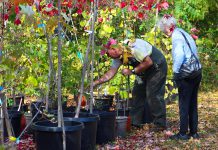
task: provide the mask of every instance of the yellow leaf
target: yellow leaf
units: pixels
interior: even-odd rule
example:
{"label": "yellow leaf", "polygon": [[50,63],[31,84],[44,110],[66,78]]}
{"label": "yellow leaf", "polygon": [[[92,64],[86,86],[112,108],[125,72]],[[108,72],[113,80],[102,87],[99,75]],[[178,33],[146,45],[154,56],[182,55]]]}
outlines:
{"label": "yellow leaf", "polygon": [[111,12],[112,15],[115,16],[117,15],[116,9],[112,9]]}
{"label": "yellow leaf", "polygon": [[86,22],[85,21],[81,21],[80,24],[80,26],[84,27],[86,24]]}
{"label": "yellow leaf", "polygon": [[106,33],[111,33],[113,29],[113,28],[107,25],[103,25],[103,28]]}
{"label": "yellow leaf", "polygon": [[121,22],[119,26],[119,27],[123,27],[123,22]]}
{"label": "yellow leaf", "polygon": [[16,137],[11,136],[10,135],[9,140],[14,142],[15,140],[16,142]]}

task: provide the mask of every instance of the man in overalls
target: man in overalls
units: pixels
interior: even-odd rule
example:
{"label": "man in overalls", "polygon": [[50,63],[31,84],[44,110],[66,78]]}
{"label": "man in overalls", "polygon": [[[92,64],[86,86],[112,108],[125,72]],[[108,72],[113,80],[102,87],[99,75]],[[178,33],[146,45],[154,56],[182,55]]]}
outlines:
{"label": "man in overalls", "polygon": [[165,58],[163,54],[156,48],[149,43],[141,39],[137,39],[133,42],[129,40],[125,40],[126,47],[120,45],[116,43],[115,39],[110,39],[106,46],[105,45],[107,56],[113,59],[111,68],[99,79],[94,81],[94,86],[101,84],[108,81],[114,77],[118,70],[121,65],[129,65],[133,67],[133,69],[126,68],[122,70],[122,74],[127,76],[132,74],[136,75],[136,78],[132,94],[133,96],[133,106],[130,111],[130,113],[132,120],[132,124],[136,126],[141,126],[145,123],[154,123],[153,131],[160,131],[166,129],[166,107],[164,99],[165,88],[165,84],[167,72],[167,66]]}

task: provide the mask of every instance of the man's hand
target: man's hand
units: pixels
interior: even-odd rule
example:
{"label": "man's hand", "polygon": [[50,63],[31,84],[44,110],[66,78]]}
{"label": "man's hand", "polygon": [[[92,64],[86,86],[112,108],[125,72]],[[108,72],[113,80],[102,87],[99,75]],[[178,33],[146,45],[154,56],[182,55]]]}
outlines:
{"label": "man's hand", "polygon": [[132,71],[130,69],[126,68],[122,70],[122,74],[126,76],[129,75],[133,74],[132,73]]}

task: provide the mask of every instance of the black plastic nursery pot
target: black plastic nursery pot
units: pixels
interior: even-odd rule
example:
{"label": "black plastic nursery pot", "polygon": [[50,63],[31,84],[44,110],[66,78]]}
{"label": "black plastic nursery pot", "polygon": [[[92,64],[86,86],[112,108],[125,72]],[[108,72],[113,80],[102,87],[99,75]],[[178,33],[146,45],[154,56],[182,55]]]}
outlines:
{"label": "black plastic nursery pot", "polygon": [[84,130],[83,128],[82,133],[81,150],[95,150],[96,144],[97,127],[97,123],[99,119],[99,115],[95,114],[91,114],[87,112],[88,113],[83,112],[79,114],[79,118],[74,118],[75,114],[76,113],[65,112],[64,114],[63,112],[64,120],[71,121],[76,121],[83,122],[84,124]]}
{"label": "black plastic nursery pot", "polygon": [[20,103],[21,98],[22,100],[22,104],[24,104],[24,95],[19,95],[21,96],[16,96],[15,99],[15,101],[14,101],[16,105],[19,105]]}
{"label": "black plastic nursery pot", "polygon": [[[35,134],[36,149],[39,150],[63,150],[63,144],[62,129],[61,127],[57,127],[57,123],[53,123],[48,121],[38,121],[40,122],[35,122],[32,126],[34,130]],[[66,150],[80,150],[81,148],[81,138],[82,130],[84,127],[83,123],[82,122],[74,121],[64,121],[65,126],[66,138]]]}
{"label": "black plastic nursery pot", "polygon": [[[76,106],[67,106],[67,103],[63,102],[65,103],[62,103],[62,108],[64,112],[74,112],[76,110]],[[56,105],[52,107],[54,110],[58,110],[58,106]]]}
{"label": "black plastic nursery pot", "polygon": [[99,122],[98,120],[97,132],[96,143],[99,144],[103,144],[107,143],[111,141],[114,141],[115,139],[116,134],[115,133],[115,129],[116,113],[113,111],[102,111],[96,110],[95,109],[94,114],[98,114],[100,118]]}
{"label": "black plastic nursery pot", "polygon": [[104,97],[100,98],[95,98],[95,103],[94,108],[98,110],[109,111],[113,104],[113,97]]}
{"label": "black plastic nursery pot", "polygon": [[[21,129],[21,120],[23,113],[19,111],[9,110],[8,111],[8,115],[11,122],[12,127],[15,137],[18,137],[21,132],[22,132]],[[8,137],[8,134],[6,128],[4,128],[4,137]]]}
{"label": "black plastic nursery pot", "polygon": [[[20,111],[27,112],[28,110],[28,105],[23,105],[25,104],[21,105],[20,110]],[[13,106],[9,109],[11,110],[16,111],[18,111],[19,107],[20,106]]]}

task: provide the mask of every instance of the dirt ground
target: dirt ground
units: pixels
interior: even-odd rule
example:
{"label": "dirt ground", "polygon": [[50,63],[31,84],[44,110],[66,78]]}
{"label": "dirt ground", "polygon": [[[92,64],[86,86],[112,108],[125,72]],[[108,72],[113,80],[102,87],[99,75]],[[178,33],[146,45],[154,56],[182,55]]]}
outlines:
{"label": "dirt ground", "polygon": [[205,93],[203,92],[199,93],[198,105],[199,119],[199,132],[200,138],[199,140],[191,139],[187,141],[179,141],[169,140],[169,136],[174,133],[177,133],[179,125],[178,105],[177,101],[167,105],[167,113],[168,127],[167,131],[157,133],[149,132],[147,124],[142,128],[144,129],[139,129],[133,128],[126,138],[117,138],[115,142],[99,146],[98,144],[97,149],[100,150],[110,150],[114,149],[119,150],[182,150],[218,150],[218,91],[214,92]]}

